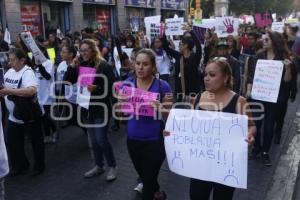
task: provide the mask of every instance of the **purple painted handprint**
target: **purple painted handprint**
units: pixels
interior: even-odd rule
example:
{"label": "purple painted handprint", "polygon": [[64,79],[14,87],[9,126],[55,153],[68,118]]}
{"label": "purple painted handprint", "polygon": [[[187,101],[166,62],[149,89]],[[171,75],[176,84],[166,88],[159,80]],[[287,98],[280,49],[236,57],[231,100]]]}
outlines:
{"label": "purple painted handprint", "polygon": [[224,24],[227,29],[227,33],[229,33],[229,34],[234,32],[234,25],[233,27],[234,23],[234,20],[230,21],[230,19],[225,19],[225,21],[223,21]]}

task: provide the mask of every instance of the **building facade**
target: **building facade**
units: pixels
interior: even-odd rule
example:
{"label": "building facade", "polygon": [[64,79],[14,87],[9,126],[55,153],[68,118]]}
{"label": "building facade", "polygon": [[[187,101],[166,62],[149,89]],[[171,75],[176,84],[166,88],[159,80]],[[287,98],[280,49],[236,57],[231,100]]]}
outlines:
{"label": "building facade", "polygon": [[14,39],[23,30],[31,31],[34,36],[38,35],[42,35],[46,36],[50,32],[57,29],[58,26],[63,32],[78,30],[88,27],[99,31],[104,34],[111,33],[116,33],[121,30],[128,29],[135,31],[143,26],[144,17],[156,15],[161,15],[162,19],[174,17],[175,14],[180,17],[186,17],[188,2],[187,0],[0,0],[1,9],[0,12],[0,25],[3,30],[7,24]]}

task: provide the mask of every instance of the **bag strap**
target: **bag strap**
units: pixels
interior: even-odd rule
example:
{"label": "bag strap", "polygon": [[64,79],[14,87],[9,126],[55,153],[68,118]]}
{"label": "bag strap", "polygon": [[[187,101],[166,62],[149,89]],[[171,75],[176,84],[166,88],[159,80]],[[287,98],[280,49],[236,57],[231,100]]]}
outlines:
{"label": "bag strap", "polygon": [[22,74],[20,79],[18,83],[17,89],[20,89],[21,87],[22,80],[23,74],[27,71],[32,69],[29,68],[25,70],[24,71]]}

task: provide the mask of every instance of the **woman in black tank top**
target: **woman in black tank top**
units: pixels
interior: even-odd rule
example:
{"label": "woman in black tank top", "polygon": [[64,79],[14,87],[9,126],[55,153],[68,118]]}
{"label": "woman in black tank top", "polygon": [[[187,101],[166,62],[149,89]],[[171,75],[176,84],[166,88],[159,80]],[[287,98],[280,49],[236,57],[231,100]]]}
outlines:
{"label": "woman in black tank top", "polygon": [[[246,100],[242,97],[235,93],[231,89],[232,87],[231,68],[225,59],[221,58],[216,58],[209,62],[205,70],[205,75],[204,80],[206,91],[198,95],[194,103],[194,108],[196,109],[214,111],[222,112],[235,113],[244,115],[248,115],[248,136],[246,140],[250,145],[254,143],[254,137],[256,132],[256,128],[254,123],[251,118],[251,113],[248,113],[249,109]],[[232,200],[235,188],[212,182],[193,179],[191,179],[190,186],[190,196],[191,200],[209,200],[211,191],[213,191],[213,200]]]}

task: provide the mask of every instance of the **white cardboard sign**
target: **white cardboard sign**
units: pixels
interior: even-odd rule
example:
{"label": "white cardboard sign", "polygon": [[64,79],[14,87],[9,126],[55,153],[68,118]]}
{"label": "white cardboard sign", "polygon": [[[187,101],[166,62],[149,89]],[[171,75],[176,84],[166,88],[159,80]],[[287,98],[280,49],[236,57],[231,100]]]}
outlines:
{"label": "white cardboard sign", "polygon": [[146,31],[146,35],[149,41],[151,41],[151,25],[154,24],[160,24],[161,18],[161,16],[159,15],[157,16],[145,17],[144,20]]}
{"label": "white cardboard sign", "polygon": [[216,32],[219,38],[222,37],[227,37],[228,35],[232,35],[236,36],[238,35],[238,31],[239,25],[240,23],[238,18],[230,17],[217,17],[216,20],[216,28],[215,32]]}
{"label": "white cardboard sign", "polygon": [[165,20],[166,24],[165,34],[168,36],[171,35],[182,35],[184,34],[184,30],[182,29],[183,27],[184,22],[184,18],[170,18]]}
{"label": "white cardboard sign", "polygon": [[165,130],[170,132],[170,136],[165,136],[165,146],[168,164],[171,171],[177,174],[188,177],[206,181],[210,181],[237,188],[247,188],[248,145],[245,140],[248,132],[248,120],[247,116],[229,113],[215,112],[196,110],[172,109],[170,113],[167,121]]}
{"label": "white cardboard sign", "polygon": [[284,31],[284,22],[273,22],[271,28],[272,31],[274,32],[283,33]]}
{"label": "white cardboard sign", "polygon": [[268,60],[258,60],[256,66],[252,89],[251,96],[254,99],[263,101],[276,103],[278,97],[281,81],[283,70],[284,65],[282,61]]}

